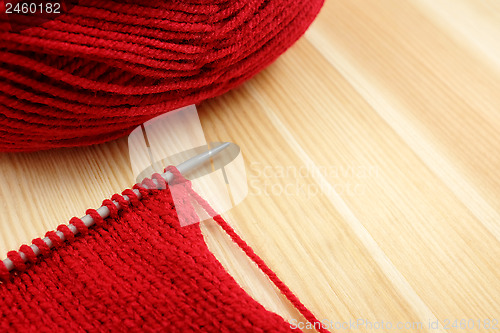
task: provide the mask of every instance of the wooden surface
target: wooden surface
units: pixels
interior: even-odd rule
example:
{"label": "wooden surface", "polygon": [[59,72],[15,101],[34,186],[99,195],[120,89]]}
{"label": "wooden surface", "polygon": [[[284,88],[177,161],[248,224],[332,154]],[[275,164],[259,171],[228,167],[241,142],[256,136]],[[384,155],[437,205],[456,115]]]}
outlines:
{"label": "wooden surface", "polygon": [[[323,10],[304,38],[266,70],[236,90],[198,106],[207,141],[232,141],[241,146],[246,165],[250,192],[245,201],[225,215],[239,233],[320,319],[338,323],[361,320],[396,325],[400,322],[416,332],[450,332],[493,331],[482,328],[486,320],[500,319],[500,114],[500,7],[497,0],[357,0],[328,0]],[[0,154],[0,254],[13,249],[76,215],[80,217],[87,208],[96,207],[105,198],[133,183],[126,138],[99,146],[24,154]],[[201,225],[210,248],[244,288],[269,309],[291,320],[305,321],[212,222]],[[473,329],[452,328],[454,319],[476,321]],[[429,320],[440,320],[439,329],[428,328]],[[352,331],[381,331],[363,325]],[[449,320],[449,331],[442,327]]]}

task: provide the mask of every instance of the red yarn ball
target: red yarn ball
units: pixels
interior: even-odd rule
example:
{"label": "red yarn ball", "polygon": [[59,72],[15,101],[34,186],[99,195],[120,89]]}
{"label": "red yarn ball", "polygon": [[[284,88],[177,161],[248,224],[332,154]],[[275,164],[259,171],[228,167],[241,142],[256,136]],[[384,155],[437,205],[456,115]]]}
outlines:
{"label": "red yarn ball", "polygon": [[219,95],[240,84],[268,65],[296,41],[305,31],[319,11],[324,0],[251,0],[231,1],[211,0],[169,1],[136,1],[118,2],[106,0],[82,0],[63,5],[67,12],[34,26],[23,17],[9,14],[0,17],[0,151],[27,151],[101,143],[127,134],[138,125],[162,113]]}

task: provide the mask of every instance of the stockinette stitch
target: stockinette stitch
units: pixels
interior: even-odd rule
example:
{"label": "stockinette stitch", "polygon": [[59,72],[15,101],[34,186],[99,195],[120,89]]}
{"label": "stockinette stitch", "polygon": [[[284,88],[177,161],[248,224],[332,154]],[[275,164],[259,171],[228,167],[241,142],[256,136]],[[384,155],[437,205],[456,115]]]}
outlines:
{"label": "stockinette stitch", "polygon": [[[102,203],[111,208],[111,217],[97,220],[95,226],[88,228],[75,217],[71,221],[81,233],[75,237],[65,224],[57,228],[68,238],[63,243],[53,231],[46,234],[55,243],[55,249],[50,250],[40,238],[33,241],[41,250],[43,256],[38,259],[28,245],[23,245],[20,249],[28,258],[29,263],[25,264],[16,250],[7,255],[15,264],[16,272],[10,273],[0,261],[0,304],[0,331],[33,332],[99,331],[192,332],[283,332],[298,331],[278,315],[267,310],[247,294],[225,270],[205,244],[199,223],[181,227],[179,222],[169,186],[163,183],[164,190],[148,190],[136,184],[143,197],[140,201],[131,189],[122,192],[130,197],[130,203],[118,195],[113,196],[124,208],[119,211],[108,199]],[[190,182],[183,180],[188,192],[215,220],[263,271],[310,322],[320,323],[311,313],[219,215],[198,195],[191,188]],[[98,217],[92,209],[88,213]]]}

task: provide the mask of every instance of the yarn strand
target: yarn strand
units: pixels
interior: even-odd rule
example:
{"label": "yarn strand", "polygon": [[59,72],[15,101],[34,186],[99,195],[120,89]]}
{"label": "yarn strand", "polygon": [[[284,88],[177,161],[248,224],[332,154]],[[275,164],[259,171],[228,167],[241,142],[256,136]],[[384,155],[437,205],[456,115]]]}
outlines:
{"label": "yarn strand", "polygon": [[186,181],[185,179],[175,167],[171,166],[165,169],[169,171],[178,179],[185,182],[188,192],[196,201],[230,237],[240,248],[259,268],[273,283],[280,291],[294,306],[313,326],[318,332],[325,333],[329,332],[315,316],[300,300],[276,274],[254,251],[218,213],[211,207],[209,203],[196,192],[192,187],[190,181]]}

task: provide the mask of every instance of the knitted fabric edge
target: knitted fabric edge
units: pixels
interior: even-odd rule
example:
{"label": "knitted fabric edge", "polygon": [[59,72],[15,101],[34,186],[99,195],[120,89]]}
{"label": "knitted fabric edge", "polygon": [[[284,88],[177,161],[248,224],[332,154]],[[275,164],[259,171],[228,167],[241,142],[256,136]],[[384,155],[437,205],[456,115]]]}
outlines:
{"label": "knitted fabric edge", "polygon": [[[162,214],[166,214],[177,219],[176,213],[170,194],[169,187],[164,180],[159,185],[162,190],[153,190],[144,188],[141,184],[137,184],[132,188],[139,190],[142,196],[140,200],[131,189],[123,190],[122,195],[116,194],[112,196],[112,200],[119,202],[124,211],[119,211],[111,200],[104,200],[102,205],[107,206],[111,213],[108,219],[101,218],[96,210],[90,209],[86,212],[93,217],[96,225],[89,229],[79,218],[73,218],[69,221],[78,231],[78,235],[74,235],[67,225],[61,225],[56,229],[64,234],[66,241],[62,241],[55,231],[49,231],[46,235],[53,244],[53,249],[49,248],[44,240],[38,238],[33,240],[32,244],[36,245],[42,253],[40,257],[36,256],[31,247],[23,244],[18,251],[10,251],[7,256],[14,264],[16,272],[9,272],[4,263],[0,261],[0,286],[0,298],[4,301],[1,306],[0,328],[5,328],[1,322],[11,309],[4,309],[7,303],[20,307],[23,302],[15,299],[32,297],[26,294],[32,284],[41,284],[49,271],[57,271],[61,267],[52,267],[53,263],[66,266],[68,259],[68,254],[79,254],[79,252],[64,252],[65,248],[72,248],[76,242],[94,241],[101,234],[109,232],[110,224],[125,222],[130,211],[139,211],[146,215],[153,201],[155,205],[150,209],[157,210]],[[165,169],[175,174],[176,184],[181,183],[189,196],[205,210],[213,219],[268,277],[284,295],[319,332],[328,332],[310,310],[305,307],[298,298],[278,277],[252,249],[219,214],[214,211],[207,202],[192,189],[191,182],[183,178],[174,166]],[[256,303],[232,278],[208,249],[202,236],[198,238],[201,233],[198,225],[194,225],[175,229],[175,233],[180,233],[185,241],[192,239],[191,229],[195,229],[197,235],[195,244],[207,251],[203,256],[212,256],[214,261],[221,267],[224,274],[229,276],[236,289],[241,289],[244,295],[238,294],[237,298],[243,299],[247,298]],[[259,312],[261,316],[268,318],[269,323],[258,322],[260,329],[267,328],[262,331],[288,331],[289,325],[279,316],[266,310],[261,305],[253,312]],[[167,198],[166,207],[162,207],[155,201],[158,197]],[[75,259],[76,263],[71,260],[68,261],[78,269],[80,257]],[[38,285],[34,289],[38,293],[46,287]],[[237,326],[230,329],[234,331],[248,331]],[[277,324],[275,315],[280,318],[282,324]],[[157,174],[153,177],[159,181],[162,177]],[[140,247],[148,247],[148,244],[136,244]],[[23,330],[23,326],[18,326],[17,330]],[[203,280],[204,283],[212,283],[212,281]],[[127,196],[129,200],[124,200],[123,195]],[[113,252],[121,249],[112,248]],[[20,253],[25,255],[24,261]],[[152,182],[145,180],[151,186]],[[249,300],[244,300],[255,306]],[[22,312],[20,309],[13,312]],[[182,326],[183,331],[187,328]]]}

